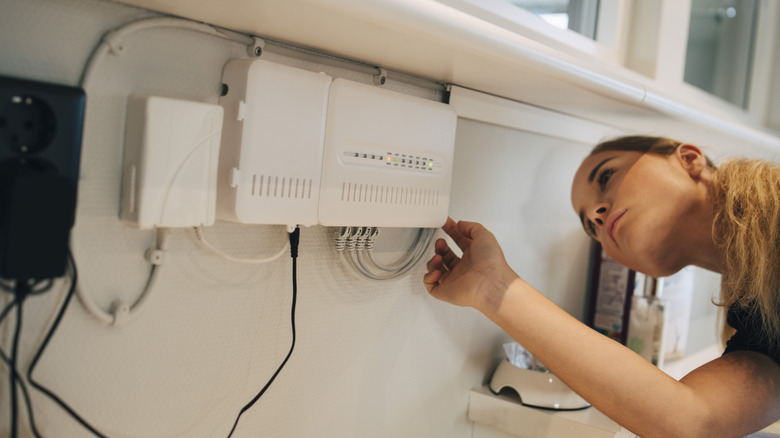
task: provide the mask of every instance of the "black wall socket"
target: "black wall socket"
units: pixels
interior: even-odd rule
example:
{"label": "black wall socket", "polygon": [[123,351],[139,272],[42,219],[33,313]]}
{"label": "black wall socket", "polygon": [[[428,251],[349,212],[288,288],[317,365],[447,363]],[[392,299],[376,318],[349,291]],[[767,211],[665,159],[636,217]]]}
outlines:
{"label": "black wall socket", "polygon": [[0,76],[0,277],[11,279],[51,278],[62,276],[65,270],[70,230],[74,222],[82,135],[86,100],[85,93],[79,88]]}

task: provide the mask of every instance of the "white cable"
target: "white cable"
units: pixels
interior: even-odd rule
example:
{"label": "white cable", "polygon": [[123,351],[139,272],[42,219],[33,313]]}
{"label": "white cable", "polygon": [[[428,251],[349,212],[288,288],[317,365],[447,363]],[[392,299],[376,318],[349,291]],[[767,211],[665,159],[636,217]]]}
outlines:
{"label": "white cable", "polygon": [[355,279],[360,280],[365,279],[367,276],[361,273],[358,267],[353,262],[347,254],[351,253],[354,249],[354,245],[351,251],[348,250],[348,239],[351,243],[355,241],[352,237],[357,231],[357,227],[341,227],[337,230],[337,234],[335,239],[335,248],[337,252],[339,260],[344,267]]}
{"label": "white cable", "polygon": [[285,239],[285,245],[280,251],[275,254],[268,257],[260,258],[241,258],[230,255],[216,248],[209,243],[205,237],[203,227],[193,227],[193,230],[198,241],[208,250],[224,259],[235,262],[251,264],[264,264],[275,260],[286,254],[289,249],[289,239]]}
{"label": "white cable", "polygon": [[183,19],[164,17],[156,17],[138,20],[121,26],[106,33],[93,51],[80,80],[80,88],[85,88],[91,77],[95,66],[100,59],[108,53],[120,56],[124,50],[122,39],[130,34],[146,29],[164,27],[171,27],[191,30],[230,40],[249,46],[254,44],[254,38],[228,30],[216,28],[210,25]]}
{"label": "white cable", "polygon": [[417,237],[407,253],[407,257],[398,262],[393,266],[388,266],[377,264],[372,251],[365,251],[367,258],[363,257],[363,253],[356,251],[357,260],[365,270],[382,270],[388,274],[375,274],[375,279],[389,279],[401,277],[417,266],[419,262],[423,259],[435,233],[435,229],[420,229],[418,233]]}
{"label": "white cable", "polygon": [[[237,42],[251,47],[256,41],[251,37],[227,30],[216,28],[210,25],[177,18],[160,17],[142,19],[125,24],[104,34],[100,42],[93,51],[86,65],[79,82],[81,89],[86,89],[96,66],[103,56],[109,53],[120,56],[124,51],[123,38],[133,33],[143,30],[152,28],[169,27],[192,30]],[[154,288],[167,246],[167,229],[158,228],[157,233],[157,246],[147,251],[146,258],[152,265],[147,283],[141,295],[134,304],[130,306],[118,299],[112,303],[111,310],[107,312],[99,307],[90,296],[78,286],[76,290],[78,298],[88,313],[106,325],[121,325],[135,318],[148,297],[150,290]]]}
{"label": "white cable", "polygon": [[76,292],[79,300],[87,312],[101,322],[107,325],[113,326],[117,326],[125,324],[135,319],[143,308],[156,283],[159,273],[160,268],[164,261],[167,249],[168,229],[164,228],[157,228],[157,238],[155,247],[151,248],[146,252],[145,257],[151,264],[150,274],[146,284],[141,294],[133,305],[129,306],[120,299],[114,300],[109,311],[103,310],[96,304],[91,296],[86,293],[80,285],[77,285]]}
{"label": "white cable", "polygon": [[419,229],[414,241],[404,257],[393,265],[388,265],[377,262],[373,255],[374,239],[378,236],[379,230],[372,227],[342,227],[336,231],[335,246],[340,260],[347,270],[359,277],[368,278],[374,280],[388,280],[398,278],[404,275],[416,266],[425,256],[427,251],[435,237],[436,229]]}
{"label": "white cable", "polygon": [[347,271],[357,279],[371,278],[370,273],[363,273],[351,258],[351,254],[353,254],[356,247],[356,240],[359,235],[363,233],[361,227],[341,227],[337,232],[337,236],[335,239],[335,247],[340,261]]}
{"label": "white cable", "polygon": [[[370,262],[377,268],[383,271],[390,272],[394,272],[403,269],[407,266],[416,264],[416,260],[424,253],[431,235],[430,231],[431,229],[419,229],[415,240],[412,246],[412,250],[408,251],[406,258],[400,260],[393,265],[386,265],[376,260],[376,259],[373,255],[373,251],[368,251],[367,254]],[[420,240],[423,240],[422,244],[420,244]]]}

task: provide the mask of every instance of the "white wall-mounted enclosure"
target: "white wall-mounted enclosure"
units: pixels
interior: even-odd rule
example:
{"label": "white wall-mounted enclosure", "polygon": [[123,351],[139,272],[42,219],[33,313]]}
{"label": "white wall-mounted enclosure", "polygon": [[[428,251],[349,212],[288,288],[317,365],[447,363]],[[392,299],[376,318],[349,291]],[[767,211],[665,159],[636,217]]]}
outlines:
{"label": "white wall-mounted enclosure", "polygon": [[295,224],[308,226],[316,224],[327,99],[332,77],[259,59],[239,59],[228,62],[223,71],[224,96],[219,99],[225,110],[225,126],[219,167],[218,218],[248,224]]}
{"label": "white wall-mounted enclosure", "polygon": [[319,211],[320,223],[327,226],[365,225],[395,227],[440,227],[446,221],[449,203],[457,113],[447,105],[337,78],[331,87],[329,101]]}
{"label": "white wall-mounted enclosure", "polygon": [[179,227],[212,225],[215,220],[217,169],[223,118],[222,108],[212,104],[153,96],[133,96],[128,101],[123,170],[123,192],[120,216],[123,220],[143,229],[158,227]]}
{"label": "white wall-mounted enclosure", "polygon": [[445,104],[341,78],[333,80],[330,76],[259,59],[241,59],[228,62],[223,72],[223,95],[219,101],[226,111],[219,164],[218,214],[220,219],[250,224],[266,224],[346,226],[359,225],[402,227],[440,227],[446,219],[449,203],[456,121],[455,111]]}

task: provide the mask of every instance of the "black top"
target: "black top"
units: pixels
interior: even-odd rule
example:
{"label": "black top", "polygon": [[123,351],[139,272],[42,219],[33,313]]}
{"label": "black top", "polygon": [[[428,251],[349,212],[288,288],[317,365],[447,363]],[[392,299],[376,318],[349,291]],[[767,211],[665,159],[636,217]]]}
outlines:
{"label": "black top", "polygon": [[767,355],[780,365],[780,352],[771,348],[767,335],[763,328],[760,314],[757,312],[752,312],[750,307],[744,307],[734,303],[729,309],[727,316],[727,324],[737,331],[727,342],[724,354],[726,354],[737,351],[754,351]]}

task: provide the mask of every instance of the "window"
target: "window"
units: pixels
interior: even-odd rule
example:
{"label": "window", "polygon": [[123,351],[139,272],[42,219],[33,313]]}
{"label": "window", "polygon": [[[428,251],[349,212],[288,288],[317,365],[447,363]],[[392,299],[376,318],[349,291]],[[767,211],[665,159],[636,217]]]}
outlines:
{"label": "window", "polygon": [[746,109],[747,107],[752,72],[755,32],[759,6],[757,0],[692,0],[691,13],[684,74],[684,81]]}
{"label": "window", "polygon": [[553,48],[575,56],[590,56],[614,65],[621,65],[625,54],[627,27],[624,23],[630,11],[627,0],[435,0],[451,7]]}
{"label": "window", "polygon": [[599,0],[504,0],[511,4],[526,10],[539,16],[547,22],[561,29],[569,29],[595,40],[598,22]]}

